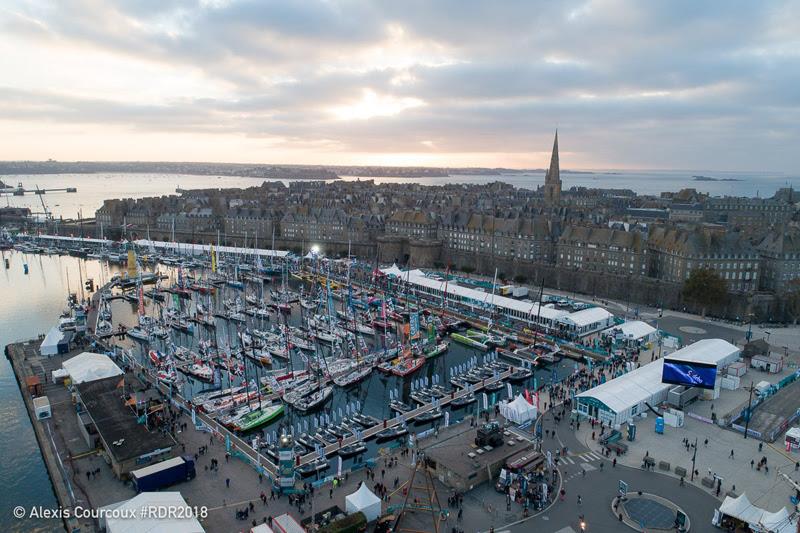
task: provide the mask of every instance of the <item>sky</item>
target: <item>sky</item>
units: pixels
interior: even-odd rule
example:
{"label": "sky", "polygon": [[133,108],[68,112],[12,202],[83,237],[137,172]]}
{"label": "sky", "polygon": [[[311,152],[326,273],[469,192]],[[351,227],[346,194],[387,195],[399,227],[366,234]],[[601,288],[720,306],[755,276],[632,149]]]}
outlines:
{"label": "sky", "polygon": [[0,6],[0,154],[1,160],[148,160],[367,165],[471,166],[545,168],[557,127],[563,169],[703,169],[800,173],[800,1],[592,0],[533,1],[413,0],[360,1],[228,0],[6,0]]}

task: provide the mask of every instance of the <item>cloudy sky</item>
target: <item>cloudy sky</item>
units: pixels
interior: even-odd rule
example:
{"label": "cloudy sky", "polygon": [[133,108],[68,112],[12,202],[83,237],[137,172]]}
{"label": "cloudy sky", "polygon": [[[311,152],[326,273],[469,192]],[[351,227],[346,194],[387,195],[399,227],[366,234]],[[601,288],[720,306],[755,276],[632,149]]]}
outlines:
{"label": "cloudy sky", "polygon": [[563,0],[558,2],[442,0],[331,1],[255,0],[5,0],[0,7],[0,159],[182,160],[201,161],[533,167],[546,166],[554,128],[559,128],[563,167],[800,171],[800,1],[696,1]]}

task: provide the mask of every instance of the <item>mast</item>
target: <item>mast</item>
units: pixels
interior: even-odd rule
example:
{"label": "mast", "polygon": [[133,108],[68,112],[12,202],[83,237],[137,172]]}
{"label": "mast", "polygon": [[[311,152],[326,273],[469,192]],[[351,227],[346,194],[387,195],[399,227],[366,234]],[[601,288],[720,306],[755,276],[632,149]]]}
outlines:
{"label": "mast", "polygon": [[542,277],[542,280],[539,293],[538,302],[536,322],[536,326],[534,328],[534,335],[533,340],[535,345],[537,339],[538,333],[538,327],[540,327],[539,318],[540,320],[542,303],[544,284],[544,277]]}

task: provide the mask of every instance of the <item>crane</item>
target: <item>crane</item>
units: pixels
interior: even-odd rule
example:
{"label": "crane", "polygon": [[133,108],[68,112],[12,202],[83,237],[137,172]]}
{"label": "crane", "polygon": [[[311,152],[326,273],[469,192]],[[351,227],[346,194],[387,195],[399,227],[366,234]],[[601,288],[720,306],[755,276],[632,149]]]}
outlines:
{"label": "crane", "polygon": [[48,221],[52,219],[52,213],[48,209],[44,200],[44,191],[39,189],[38,185],[36,185],[36,194],[40,199],[41,204],[43,208],[43,212],[45,217],[45,220]]}

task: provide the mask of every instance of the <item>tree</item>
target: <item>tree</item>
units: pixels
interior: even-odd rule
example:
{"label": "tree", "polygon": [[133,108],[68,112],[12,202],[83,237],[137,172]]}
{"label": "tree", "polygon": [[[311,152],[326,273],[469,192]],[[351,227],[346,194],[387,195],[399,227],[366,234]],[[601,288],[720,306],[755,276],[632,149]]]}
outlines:
{"label": "tree", "polygon": [[712,269],[705,268],[693,269],[684,284],[682,292],[683,297],[688,301],[700,306],[702,310],[701,314],[704,318],[708,307],[718,305],[724,301],[728,291],[726,281],[721,278],[717,272]]}
{"label": "tree", "polygon": [[463,265],[460,270],[467,274],[470,274],[474,272],[475,270],[475,268],[473,266],[469,265]]}

